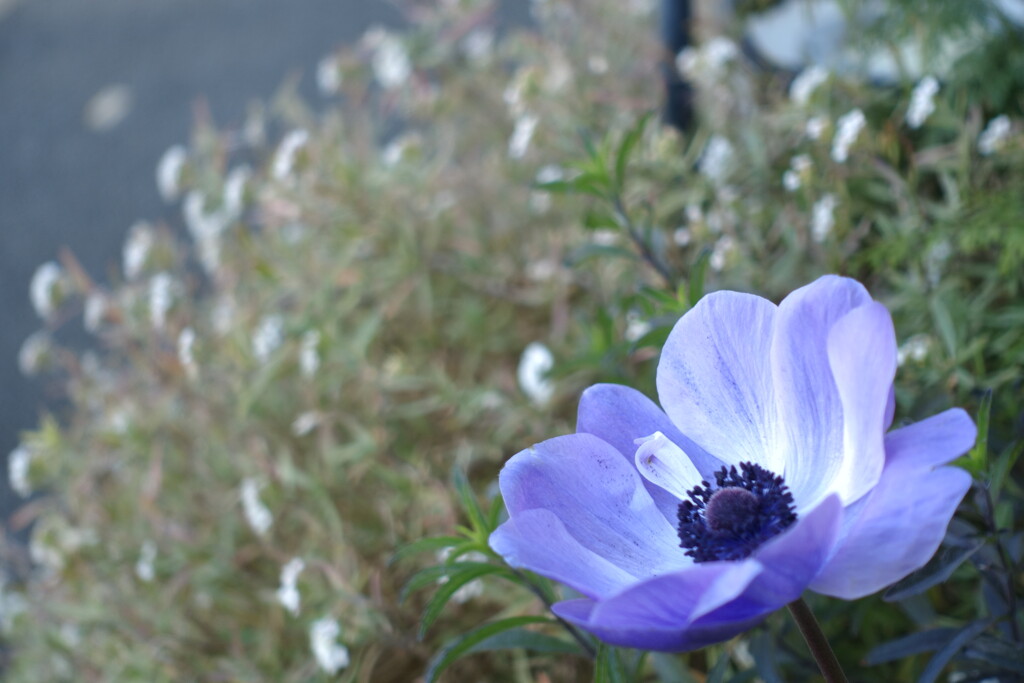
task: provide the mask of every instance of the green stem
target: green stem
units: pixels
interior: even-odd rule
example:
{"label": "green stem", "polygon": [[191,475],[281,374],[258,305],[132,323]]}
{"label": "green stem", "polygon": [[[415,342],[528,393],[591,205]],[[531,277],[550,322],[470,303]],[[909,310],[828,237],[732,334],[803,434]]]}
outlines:
{"label": "green stem", "polygon": [[847,679],[829,643],[812,612],[802,598],[797,599],[787,605],[827,683],[847,683]]}

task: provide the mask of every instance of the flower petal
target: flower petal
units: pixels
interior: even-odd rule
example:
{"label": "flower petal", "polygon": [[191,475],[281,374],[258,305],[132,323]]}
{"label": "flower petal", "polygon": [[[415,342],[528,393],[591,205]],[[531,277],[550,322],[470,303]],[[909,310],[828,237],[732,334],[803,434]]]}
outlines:
{"label": "flower petal", "polygon": [[[825,276],[787,296],[779,305],[771,350],[773,379],[781,429],[781,446],[786,458],[783,474],[801,512],[811,506],[824,495],[842,464],[844,451],[843,408],[827,352],[830,329],[847,313],[872,301],[865,288],[854,280],[833,276]],[[886,396],[880,399],[884,407]]]}
{"label": "flower petal", "polygon": [[895,582],[927,563],[940,545],[951,517],[970,486],[971,478],[965,471],[953,467],[929,468],[953,459],[971,447],[975,437],[974,425],[962,410],[953,409],[889,434],[885,439],[887,461],[879,482],[867,497],[852,506],[846,513],[850,519],[843,529],[837,551],[811,586],[812,590],[837,597],[855,599],[875,592]]}
{"label": "flower petal", "polygon": [[954,408],[896,430],[886,435],[885,442],[887,465],[904,464],[925,468],[946,464],[968,451],[974,445],[977,435],[977,428],[965,411],[959,408]]}
{"label": "flower petal", "polygon": [[636,582],[636,578],[599,555],[585,548],[567,532],[564,526],[552,512],[542,509],[522,511],[501,525],[489,538],[489,546],[505,559],[510,566],[527,569],[565,584],[586,596],[602,597],[614,594]]}
{"label": "flower petal", "polygon": [[636,450],[635,440],[660,431],[686,453],[702,476],[706,478],[722,467],[723,462],[709,454],[681,432],[665,413],[648,397],[633,388],[612,384],[595,384],[584,391],[579,404],[577,423],[577,431],[593,434],[620,450],[631,462]]}
{"label": "flower petal", "polygon": [[[584,391],[579,404],[576,432],[592,434],[612,445],[632,464],[637,448],[635,440],[659,432],[681,448],[691,460],[703,478],[710,478],[722,465],[721,461],[711,456],[681,433],[658,406],[641,392],[625,386],[610,384],[596,384]],[[645,479],[645,487],[670,523],[675,524],[679,500],[656,485]]]}
{"label": "flower petal", "polygon": [[798,597],[820,570],[831,552],[842,511],[838,496],[833,494],[784,533],[768,542],[751,557],[738,562],[708,562],[641,582],[605,600],[564,602],[555,605],[555,613],[613,644],[652,650],[679,651],[697,648],[727,639],[751,627],[772,612]]}
{"label": "flower petal", "polygon": [[716,607],[735,599],[758,573],[760,566],[757,562],[721,562],[695,565],[686,570],[654,578],[634,586],[608,600],[595,602],[577,600],[558,603],[553,608],[557,615],[595,634],[604,641],[614,645],[664,651],[680,651],[697,648],[732,637],[757,621],[718,623],[699,629],[689,629],[692,622]]}
{"label": "flower petal", "polygon": [[776,308],[771,302],[753,295],[722,291],[707,295],[678,321],[664,346],[657,373],[657,387],[662,406],[678,428],[704,449],[728,465],[747,461],[759,464],[774,472],[781,473],[784,455],[776,446],[776,417],[771,376],[770,351]]}
{"label": "flower petal", "polygon": [[896,338],[891,318],[885,307],[873,302],[850,311],[833,326],[828,337],[828,357],[842,407],[843,433],[843,458],[828,491],[837,491],[847,505],[861,497],[877,483],[885,462],[884,435],[888,400],[896,369]]}
{"label": "flower petal", "polygon": [[670,441],[660,432],[656,432],[650,436],[637,441],[637,450],[635,456],[635,463],[639,472],[646,480],[671,493],[676,499],[676,509],[678,509],[678,501],[688,498],[687,492],[701,483],[702,477],[685,453],[675,444]]}
{"label": "flower petal", "polygon": [[[583,547],[604,558],[631,575],[640,578],[677,569],[688,564],[690,560],[679,550],[677,532],[655,505],[636,469],[611,445],[590,434],[575,434],[553,438],[519,453],[508,461],[499,476],[499,485],[512,520],[526,510],[547,509],[561,522],[567,533]],[[549,536],[539,535],[532,541],[554,555],[562,549]]]}

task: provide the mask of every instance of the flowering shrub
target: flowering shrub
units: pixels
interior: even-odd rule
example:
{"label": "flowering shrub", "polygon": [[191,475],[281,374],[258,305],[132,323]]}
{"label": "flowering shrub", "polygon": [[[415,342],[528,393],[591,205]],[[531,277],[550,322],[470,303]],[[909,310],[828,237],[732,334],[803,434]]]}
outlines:
{"label": "flowering shrub", "polygon": [[[467,1],[415,7],[416,27],[406,34],[373,29],[356,45],[324,58],[314,76],[330,108],[316,116],[287,91],[237,131],[199,127],[190,145],[172,148],[156,165],[160,194],[180,207],[184,231],[140,222],[128,231],[120,277],[96,281],[70,258],[41,266],[30,291],[45,328],[25,341],[22,369],[64,383],[70,408],[26,436],[11,462],[11,481],[27,501],[11,523],[32,530],[28,557],[13,556],[0,592],[0,624],[11,648],[10,680],[411,680],[450,673],[452,680],[730,679],[801,680],[811,675],[807,657],[783,615],[765,615],[804,587],[847,598],[872,592],[928,560],[963,489],[964,474],[912,473],[921,497],[936,476],[952,478],[935,516],[922,513],[904,562],[885,552],[863,586],[841,567],[829,579],[796,581],[757,610],[731,617],[715,612],[717,645],[683,655],[641,654],[601,644],[571,622],[603,635],[583,609],[553,618],[545,607],[576,597],[542,576],[506,565],[487,543],[523,523],[515,492],[495,482],[504,461],[524,446],[570,432],[576,398],[589,384],[614,382],[653,396],[659,360],[687,352],[673,328],[700,319],[731,288],[777,300],[827,272],[853,275],[893,314],[886,353],[900,365],[893,401],[896,446],[928,416],[962,405],[978,424],[979,443],[956,464],[976,478],[933,561],[882,595],[850,603],[809,597],[846,668],[868,663],[873,680],[1018,674],[1020,580],[1019,388],[1024,350],[1022,307],[1024,132],[1019,104],[966,67],[927,81],[880,89],[818,70],[792,81],[754,71],[728,39],[708,41],[677,60],[698,88],[702,126],[684,134],[660,126],[648,115],[660,98],[650,2],[531,2],[535,27],[499,34],[489,22],[489,4]],[[714,477],[713,460],[759,463],[784,479],[794,497],[793,531],[816,516],[810,502],[820,465],[788,472],[690,436],[709,452],[700,475]],[[832,515],[892,493],[877,448],[885,426],[864,429],[874,474],[844,474]],[[79,314],[100,348],[83,352],[62,348],[55,333]],[[594,427],[621,461],[633,447],[611,432],[632,413],[611,411]],[[533,562],[512,561],[583,590],[584,600],[607,596]],[[848,528],[831,559],[839,567],[860,560]],[[789,537],[782,530],[737,564],[747,568]],[[933,464],[969,446],[966,437],[927,454]],[[892,506],[863,504],[862,519],[880,520]],[[703,486],[691,503],[706,510],[715,494]],[[656,438],[642,445],[652,457],[671,447]],[[611,638],[609,642],[662,649],[654,641]],[[762,476],[740,469],[722,473],[723,481]],[[681,478],[676,492],[689,496],[697,479]],[[1014,43],[1003,42],[1003,63],[1015,63]],[[578,561],[573,576],[594,576],[594,567]],[[687,609],[682,596],[668,594],[670,609]],[[673,547],[672,562],[687,563],[686,548]]]}

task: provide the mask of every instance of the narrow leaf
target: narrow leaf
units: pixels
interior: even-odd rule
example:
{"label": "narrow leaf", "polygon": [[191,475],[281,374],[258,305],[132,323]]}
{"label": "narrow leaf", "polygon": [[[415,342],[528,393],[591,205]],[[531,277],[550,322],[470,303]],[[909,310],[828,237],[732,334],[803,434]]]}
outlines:
{"label": "narrow leaf", "polygon": [[952,317],[946,304],[936,295],[931,299],[930,306],[932,316],[938,332],[946,348],[948,354],[950,358],[956,358],[957,341],[955,327]]}
{"label": "narrow leaf", "polygon": [[976,621],[965,627],[940,650],[931,659],[919,679],[917,683],[934,683],[950,660],[964,647],[992,624],[995,618],[991,618],[983,620]]}
{"label": "narrow leaf", "polygon": [[535,616],[523,616],[510,618],[495,622],[489,623],[474,629],[446,645],[430,662],[424,676],[425,683],[434,683],[443,671],[462,656],[470,652],[474,646],[499,633],[531,624],[553,623],[547,617]]}
{"label": "narrow leaf", "polygon": [[467,516],[474,531],[488,533],[492,530],[487,527],[485,518],[473,491],[464,472],[460,469],[456,468],[453,474],[453,482],[463,510]]}
{"label": "narrow leaf", "polygon": [[926,652],[931,652],[940,649],[952,639],[957,632],[956,628],[936,628],[916,633],[878,645],[870,651],[865,658],[865,663],[870,666],[901,659]]}
{"label": "narrow leaf", "polygon": [[977,439],[975,445],[969,453],[969,461],[973,464],[975,474],[980,473],[987,463],[989,426],[993,392],[986,389],[979,408],[976,422],[977,426]]}
{"label": "narrow leaf", "polygon": [[560,638],[524,628],[517,628],[499,633],[484,640],[471,648],[468,653],[509,649],[524,649],[532,652],[545,653],[570,654],[585,656],[577,643],[564,640]]}
{"label": "narrow leaf", "polygon": [[690,270],[689,285],[689,294],[688,299],[691,309],[704,295],[704,290],[707,270],[712,250],[708,248],[704,248],[700,253]]}
{"label": "narrow leaf", "polygon": [[631,683],[631,679],[625,669],[625,664],[620,652],[617,648],[601,643],[599,647],[595,664],[594,683]]}
{"label": "narrow leaf", "polygon": [[463,543],[465,539],[455,536],[440,536],[421,539],[407,544],[396,550],[387,564],[392,565],[411,556],[426,552],[434,552]]}
{"label": "narrow leaf", "polygon": [[[486,575],[502,573],[510,574],[506,568],[493,565],[478,563],[461,563],[465,565],[474,564],[478,566],[470,566],[448,575],[448,580],[441,584],[426,606],[421,622],[419,632],[419,638],[422,639],[441,613],[454,594],[469,583]],[[450,565],[455,567],[460,565]]]}
{"label": "narrow leaf", "polygon": [[645,128],[651,117],[651,113],[647,113],[637,121],[637,123],[625,134],[617,152],[615,164],[615,173],[614,180],[618,189],[621,191],[625,181],[625,172],[632,152],[636,145],[642,137]]}

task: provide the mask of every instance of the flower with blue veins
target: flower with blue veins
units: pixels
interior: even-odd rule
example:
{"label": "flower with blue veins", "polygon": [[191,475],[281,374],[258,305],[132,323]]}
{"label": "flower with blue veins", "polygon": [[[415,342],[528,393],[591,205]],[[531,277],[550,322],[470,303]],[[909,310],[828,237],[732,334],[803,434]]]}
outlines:
{"label": "flower with blue veins", "polygon": [[576,433],[547,440],[512,457],[498,479],[510,517],[490,536],[490,546],[510,564],[562,582],[583,596],[554,604],[555,614],[615,646],[682,652],[725,640],[755,625],[768,614],[800,598],[805,590],[851,600],[879,591],[925,564],[938,548],[950,520],[971,482],[965,470],[943,466],[972,447],[977,430],[965,411],[952,409],[892,432],[897,347],[891,316],[856,280],[827,275],[787,296],[778,306],[755,295],[724,291],[707,295],[676,324],[665,344],[656,374],[661,407],[631,388],[603,383],[587,389],[581,399]]}

